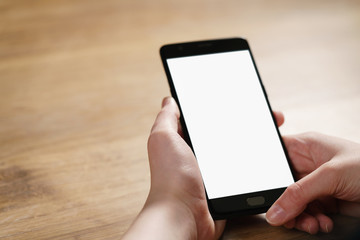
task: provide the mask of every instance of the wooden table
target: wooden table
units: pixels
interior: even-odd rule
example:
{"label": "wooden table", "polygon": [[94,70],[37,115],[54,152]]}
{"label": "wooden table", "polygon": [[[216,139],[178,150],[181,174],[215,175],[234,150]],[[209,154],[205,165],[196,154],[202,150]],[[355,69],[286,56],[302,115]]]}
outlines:
{"label": "wooden table", "polygon": [[[313,130],[339,136],[360,142],[360,5],[359,1],[237,1],[200,1],[80,0],[76,1],[68,0],[1,0],[0,5],[0,239],[117,239],[125,232],[145,201],[149,187],[149,172],[146,148],[147,137],[163,97],[170,94],[158,54],[159,47],[166,43],[222,37],[241,36],[249,40],[274,109],[284,110],[287,122],[281,131],[285,134]],[[336,239],[359,224],[359,220],[335,215],[335,232],[329,235],[321,234],[313,236],[294,230],[268,226],[260,215],[230,221],[222,239]]]}

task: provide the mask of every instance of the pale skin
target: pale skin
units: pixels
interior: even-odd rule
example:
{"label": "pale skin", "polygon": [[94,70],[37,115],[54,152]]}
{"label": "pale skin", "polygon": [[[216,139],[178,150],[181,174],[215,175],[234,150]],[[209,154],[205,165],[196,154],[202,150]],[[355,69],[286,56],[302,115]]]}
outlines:
{"label": "pale skin", "polygon": [[218,239],[222,233],[225,226],[225,221],[213,221],[207,207],[205,192],[197,162],[192,151],[181,136],[181,129],[178,124],[179,112],[175,102],[172,98],[164,98],[162,105],[162,109],[158,115],[152,128],[148,143],[148,152],[151,175],[151,186],[149,194],[145,204],[143,208],[133,224],[123,238],[126,239]]}
{"label": "pale skin", "polygon": [[[122,239],[219,239],[225,227],[225,221],[214,221],[208,211],[205,192],[197,162],[190,148],[183,139],[179,119],[180,114],[175,102],[172,98],[168,97],[163,100],[162,108],[155,121],[148,142],[148,151],[151,176],[151,187],[145,205]],[[328,232],[333,229],[333,222],[326,214],[329,210],[349,215],[360,217],[360,145],[349,141],[318,134],[313,133],[293,136],[283,137],[290,156],[296,176],[300,180],[289,187],[266,214],[267,220],[271,225],[278,226],[283,225],[288,228],[296,228],[313,234],[319,231]],[[282,125],[284,121],[283,113],[273,112],[278,126]]]}
{"label": "pale skin", "polygon": [[327,216],[327,213],[338,213],[349,216],[360,217],[360,144],[352,142],[342,139],[328,136],[317,133],[306,133],[298,135],[284,137],[284,141],[287,149],[298,180],[295,184],[290,185],[280,198],[276,201],[266,214],[267,220],[271,225],[278,226],[283,225],[288,228],[295,228],[315,235],[318,231],[325,232],[330,232],[333,228],[333,222],[331,218]]}

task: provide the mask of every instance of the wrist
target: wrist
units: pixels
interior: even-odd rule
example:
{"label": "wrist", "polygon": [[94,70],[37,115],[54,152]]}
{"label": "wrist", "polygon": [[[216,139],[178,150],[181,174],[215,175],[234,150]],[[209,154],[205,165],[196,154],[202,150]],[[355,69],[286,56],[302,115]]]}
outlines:
{"label": "wrist", "polygon": [[[158,221],[162,223],[162,226],[159,226],[163,231],[169,233],[169,235],[163,239],[197,239],[197,231],[195,218],[192,212],[185,203],[174,197],[170,196],[164,196],[156,195],[153,197],[150,195],[144,206],[143,211],[149,212],[149,215],[156,216]],[[164,231],[164,227],[166,227],[166,231]]]}
{"label": "wrist", "polygon": [[[197,239],[197,232],[195,219],[190,209],[182,202],[165,198],[163,199],[154,199],[149,196],[143,208],[134,223],[124,237],[124,239]],[[143,229],[145,225],[147,229]]]}

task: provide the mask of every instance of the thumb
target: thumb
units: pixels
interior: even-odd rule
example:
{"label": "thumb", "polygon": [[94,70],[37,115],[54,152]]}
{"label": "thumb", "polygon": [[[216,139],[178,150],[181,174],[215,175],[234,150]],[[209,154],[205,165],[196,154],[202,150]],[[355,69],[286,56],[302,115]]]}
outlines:
{"label": "thumb", "polygon": [[178,121],[180,114],[179,110],[175,101],[172,97],[167,97],[163,99],[162,104],[162,108],[160,112],[159,112],[151,130],[151,134],[158,132],[165,131],[177,131],[178,129]]}
{"label": "thumb", "polygon": [[330,162],[329,162],[322,165],[317,169],[305,177],[298,181],[288,187],[285,191],[266,213],[266,219],[269,224],[276,226],[280,226],[293,219],[294,219],[304,211],[309,203],[320,197],[325,196],[333,195],[335,193],[337,180],[336,168],[334,168]]}

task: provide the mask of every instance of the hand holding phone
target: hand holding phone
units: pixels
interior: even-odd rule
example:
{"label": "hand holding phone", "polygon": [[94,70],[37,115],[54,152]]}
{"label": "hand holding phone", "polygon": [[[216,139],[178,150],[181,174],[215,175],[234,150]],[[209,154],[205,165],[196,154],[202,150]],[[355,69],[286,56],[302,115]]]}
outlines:
{"label": "hand holding phone", "polygon": [[207,194],[209,209],[214,219],[221,219],[240,214],[252,214],[265,212],[280,195],[288,185],[294,182],[280,135],[275,124],[274,118],[247,42],[242,39],[223,39],[206,41],[167,45],[161,48],[161,55],[166,73],[168,78],[171,92],[181,111],[180,121],[184,132],[184,137],[196,156]]}
{"label": "hand holding phone", "polygon": [[[204,188],[199,168],[195,157],[191,149],[181,136],[181,129],[178,123],[180,114],[175,100],[167,96],[162,103],[162,108],[157,117],[152,127],[148,143],[148,150],[151,175],[151,188],[145,204],[138,216],[122,239],[140,239],[144,238],[159,239],[168,239],[177,236],[182,239],[189,239],[194,235],[198,239],[219,239],[224,229],[226,221],[222,220],[214,221],[209,212]],[[279,127],[284,121],[284,116],[278,112],[274,112]]]}

